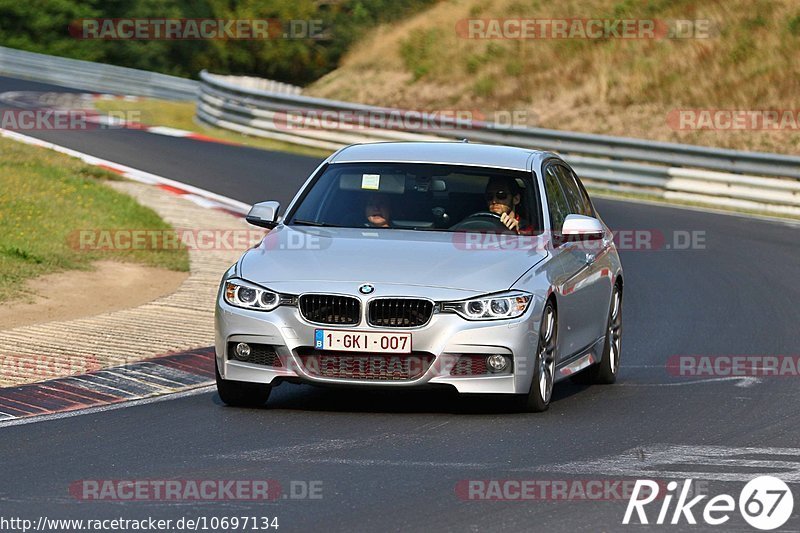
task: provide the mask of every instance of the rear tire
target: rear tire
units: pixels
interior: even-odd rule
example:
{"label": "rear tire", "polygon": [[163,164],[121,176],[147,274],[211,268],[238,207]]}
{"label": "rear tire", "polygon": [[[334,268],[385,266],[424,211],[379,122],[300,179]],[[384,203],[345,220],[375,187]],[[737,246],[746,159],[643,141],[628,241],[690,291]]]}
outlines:
{"label": "rear tire", "polygon": [[611,384],[615,383],[619,369],[621,350],[622,318],[622,291],[619,284],[615,284],[613,289],[607,324],[603,353],[601,361],[575,376],[575,382],[587,384]]}
{"label": "rear tire", "polygon": [[552,302],[548,301],[543,312],[536,354],[534,361],[534,373],[529,393],[521,397],[519,402],[521,410],[528,412],[543,412],[548,410],[554,386],[556,353],[558,334],[558,323],[556,309]]}
{"label": "rear tire", "polygon": [[222,379],[216,361],[214,362],[215,370],[216,384],[219,396],[224,403],[231,406],[244,407],[259,407],[264,405],[270,396],[272,385],[235,381]]}

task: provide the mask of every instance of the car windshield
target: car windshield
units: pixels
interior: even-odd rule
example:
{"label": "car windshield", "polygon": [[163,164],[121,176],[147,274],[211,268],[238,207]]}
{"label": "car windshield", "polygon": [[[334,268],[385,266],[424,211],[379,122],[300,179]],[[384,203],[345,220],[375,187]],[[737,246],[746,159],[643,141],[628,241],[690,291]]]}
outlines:
{"label": "car windshield", "polygon": [[287,220],[288,225],[305,225],[342,227],[453,231],[484,231],[503,228],[499,219],[504,213],[518,220],[521,232],[529,234],[538,233],[541,226],[541,218],[530,173],[493,168],[434,164],[404,163],[339,163],[329,165],[305,193]]}

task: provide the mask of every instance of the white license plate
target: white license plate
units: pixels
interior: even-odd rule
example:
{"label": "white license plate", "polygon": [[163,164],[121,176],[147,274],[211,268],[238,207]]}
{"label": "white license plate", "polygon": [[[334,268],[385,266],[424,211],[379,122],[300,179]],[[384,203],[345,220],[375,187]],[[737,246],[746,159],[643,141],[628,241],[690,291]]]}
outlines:
{"label": "white license plate", "polygon": [[348,351],[380,353],[411,353],[411,333],[374,332],[315,329],[315,348],[322,350]]}

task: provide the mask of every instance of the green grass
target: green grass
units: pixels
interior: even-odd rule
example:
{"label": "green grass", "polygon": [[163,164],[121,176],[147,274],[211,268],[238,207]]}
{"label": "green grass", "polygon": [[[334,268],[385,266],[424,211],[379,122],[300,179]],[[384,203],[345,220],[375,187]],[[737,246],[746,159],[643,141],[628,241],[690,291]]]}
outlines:
{"label": "green grass", "polygon": [[170,225],[163,221],[154,211],[139,204],[130,196],[120,193],[102,182],[111,179],[118,179],[116,175],[55,152],[0,138],[0,302],[25,295],[24,280],[45,274],[74,269],[90,269],[93,261],[103,259],[135,262],[180,271],[190,270],[187,250],[88,251],[76,249],[75,236],[81,230],[130,229],[171,229]]}
{"label": "green grass", "polygon": [[96,108],[100,111],[111,113],[123,113],[133,121],[138,121],[151,126],[164,126],[191,131],[230,142],[261,149],[288,152],[322,158],[329,156],[331,152],[327,150],[297,145],[280,141],[246,135],[236,132],[210,126],[195,121],[195,103],[141,98],[136,101],[126,101],[112,100],[96,102]]}
{"label": "green grass", "polygon": [[440,42],[443,32],[438,28],[426,30],[416,30],[412,31],[408,38],[401,43],[400,50],[400,54],[404,61],[407,69],[412,72],[415,82],[432,72],[437,65],[438,61],[436,53],[440,46]]}
{"label": "green grass", "polygon": [[490,96],[494,93],[495,89],[495,78],[488,76],[482,76],[474,83],[473,88],[473,92],[477,95],[482,97],[486,97]]}

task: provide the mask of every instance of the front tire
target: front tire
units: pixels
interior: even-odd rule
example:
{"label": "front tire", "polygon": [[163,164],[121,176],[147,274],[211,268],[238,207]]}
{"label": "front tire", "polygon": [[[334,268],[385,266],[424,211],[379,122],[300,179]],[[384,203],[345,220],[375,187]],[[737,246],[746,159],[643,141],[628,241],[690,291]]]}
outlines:
{"label": "front tire", "polygon": [[222,379],[215,359],[215,370],[216,384],[219,396],[224,403],[231,406],[244,407],[259,407],[264,405],[268,399],[272,389],[271,385],[235,381]]}
{"label": "front tire", "polygon": [[543,412],[548,410],[553,391],[555,376],[556,354],[558,335],[558,323],[556,310],[552,302],[548,301],[543,312],[540,329],[536,355],[534,362],[534,374],[529,393],[522,398],[521,405],[522,410],[529,412]]}

